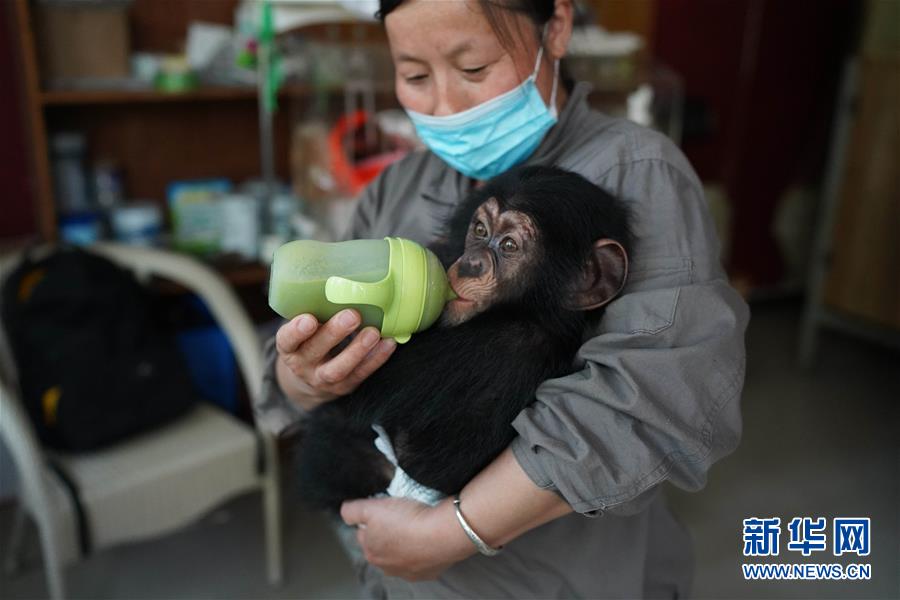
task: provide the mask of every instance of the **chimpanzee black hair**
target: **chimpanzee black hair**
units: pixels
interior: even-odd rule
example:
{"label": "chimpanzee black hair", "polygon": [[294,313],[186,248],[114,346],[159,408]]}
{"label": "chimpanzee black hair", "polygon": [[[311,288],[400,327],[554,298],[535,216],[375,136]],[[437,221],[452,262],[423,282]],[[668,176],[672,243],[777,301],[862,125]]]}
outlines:
{"label": "chimpanzee black hair", "polygon": [[[518,167],[486,183],[462,202],[448,224],[445,243],[435,249],[447,264],[472,253],[467,244],[476,216],[487,204],[499,209],[498,216],[524,215],[535,234],[530,248],[536,251],[513,282],[501,282],[521,290],[454,326],[436,326],[415,336],[351,394],[314,409],[306,422],[298,448],[300,492],[304,501],[314,506],[337,509],[344,499],[367,497],[387,489],[394,468],[374,446],[373,423],[382,426],[390,436],[400,465],[415,481],[449,495],[456,493],[507,446],[516,434],[510,423],[534,398],[535,391],[543,381],[571,373],[575,355],[587,331],[586,312],[600,313],[602,309],[584,311],[566,305],[563,299],[588,269],[597,240],[612,240],[625,264],[631,240],[625,209],[620,202],[579,175],[552,167]],[[610,301],[622,286],[626,265],[621,264],[618,281],[601,304]],[[611,277],[605,271],[597,277]]]}
{"label": "chimpanzee black hair", "polygon": [[462,255],[467,231],[476,209],[490,198],[496,198],[501,211],[513,210],[529,215],[537,227],[545,250],[539,263],[528,274],[541,282],[526,283],[532,292],[515,306],[501,305],[494,307],[498,310],[522,310],[532,315],[550,321],[544,325],[559,332],[567,331],[580,338],[586,322],[594,322],[601,316],[605,307],[575,314],[563,306],[560,292],[570,286],[584,267],[585,258],[596,240],[605,238],[614,239],[624,248],[626,255],[630,255],[632,242],[627,210],[622,204],[583,177],[572,172],[553,167],[539,166],[526,166],[513,169],[492,179],[469,195],[454,213],[439,239],[445,240],[433,248],[446,268]]}

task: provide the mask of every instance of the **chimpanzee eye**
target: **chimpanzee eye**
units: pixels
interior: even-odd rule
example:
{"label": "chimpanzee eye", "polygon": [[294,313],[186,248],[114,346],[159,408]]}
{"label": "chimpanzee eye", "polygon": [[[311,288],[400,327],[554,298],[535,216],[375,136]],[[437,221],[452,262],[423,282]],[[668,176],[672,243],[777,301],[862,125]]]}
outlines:
{"label": "chimpanzee eye", "polygon": [[506,252],[514,252],[518,250],[518,245],[514,239],[510,237],[506,237],[501,243],[501,248]]}
{"label": "chimpanzee eye", "polygon": [[481,238],[486,237],[487,233],[487,228],[483,223],[479,221],[474,225],[473,231],[476,237]]}

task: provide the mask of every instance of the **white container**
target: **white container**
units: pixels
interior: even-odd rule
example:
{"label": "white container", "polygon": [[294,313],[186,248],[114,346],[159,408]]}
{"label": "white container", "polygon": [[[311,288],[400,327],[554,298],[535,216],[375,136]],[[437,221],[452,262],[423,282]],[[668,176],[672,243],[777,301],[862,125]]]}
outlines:
{"label": "white container", "polygon": [[114,236],[116,240],[133,245],[152,246],[157,244],[162,230],[162,216],[160,208],[157,204],[147,201],[134,203],[114,208],[110,214],[110,219]]}
{"label": "white container", "polygon": [[257,198],[247,195],[225,195],[219,202],[222,218],[221,222],[222,226],[220,244],[220,250],[224,252],[233,252],[248,260],[255,260],[258,255],[260,232],[260,204]]}
{"label": "white container", "polygon": [[86,143],[85,138],[82,134],[75,132],[60,132],[51,137],[50,146],[54,184],[54,189],[58,207],[62,213],[75,213],[89,211],[93,208],[88,195],[88,181],[84,166],[84,159],[86,151]]}

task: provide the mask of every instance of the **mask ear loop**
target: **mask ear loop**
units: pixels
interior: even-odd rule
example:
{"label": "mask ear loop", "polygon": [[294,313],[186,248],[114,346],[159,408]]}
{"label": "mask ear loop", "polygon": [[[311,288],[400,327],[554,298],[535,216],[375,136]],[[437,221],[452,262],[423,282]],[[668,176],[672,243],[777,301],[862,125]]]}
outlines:
{"label": "mask ear loop", "polygon": [[558,85],[560,59],[556,59],[554,62],[554,77],[552,85],[550,100],[550,112],[555,118],[557,115],[557,106],[556,102]]}
{"label": "mask ear loop", "polygon": [[[559,75],[559,71],[560,59],[554,59],[554,74],[549,105],[549,111],[555,118],[557,115],[557,108],[556,103]],[[543,44],[549,22],[543,28],[541,39],[541,43],[537,56],[534,69],[531,78],[536,82],[539,71],[541,59],[544,51]]]}
{"label": "mask ear loop", "polygon": [[541,46],[539,46],[539,50],[536,57],[536,60],[531,77],[536,80],[540,67],[540,62],[542,57],[543,51],[543,42],[541,42]]}

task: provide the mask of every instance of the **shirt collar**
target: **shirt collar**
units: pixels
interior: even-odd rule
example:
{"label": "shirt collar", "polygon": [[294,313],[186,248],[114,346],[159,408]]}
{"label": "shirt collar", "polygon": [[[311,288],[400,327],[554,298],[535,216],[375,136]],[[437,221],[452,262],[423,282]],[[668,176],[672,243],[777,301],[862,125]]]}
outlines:
{"label": "shirt collar", "polygon": [[565,104],[557,122],[548,132],[537,148],[525,162],[527,164],[551,165],[556,162],[562,152],[567,149],[564,141],[575,139],[575,133],[590,109],[587,102],[587,97],[593,87],[585,82],[579,82],[575,86]]}

